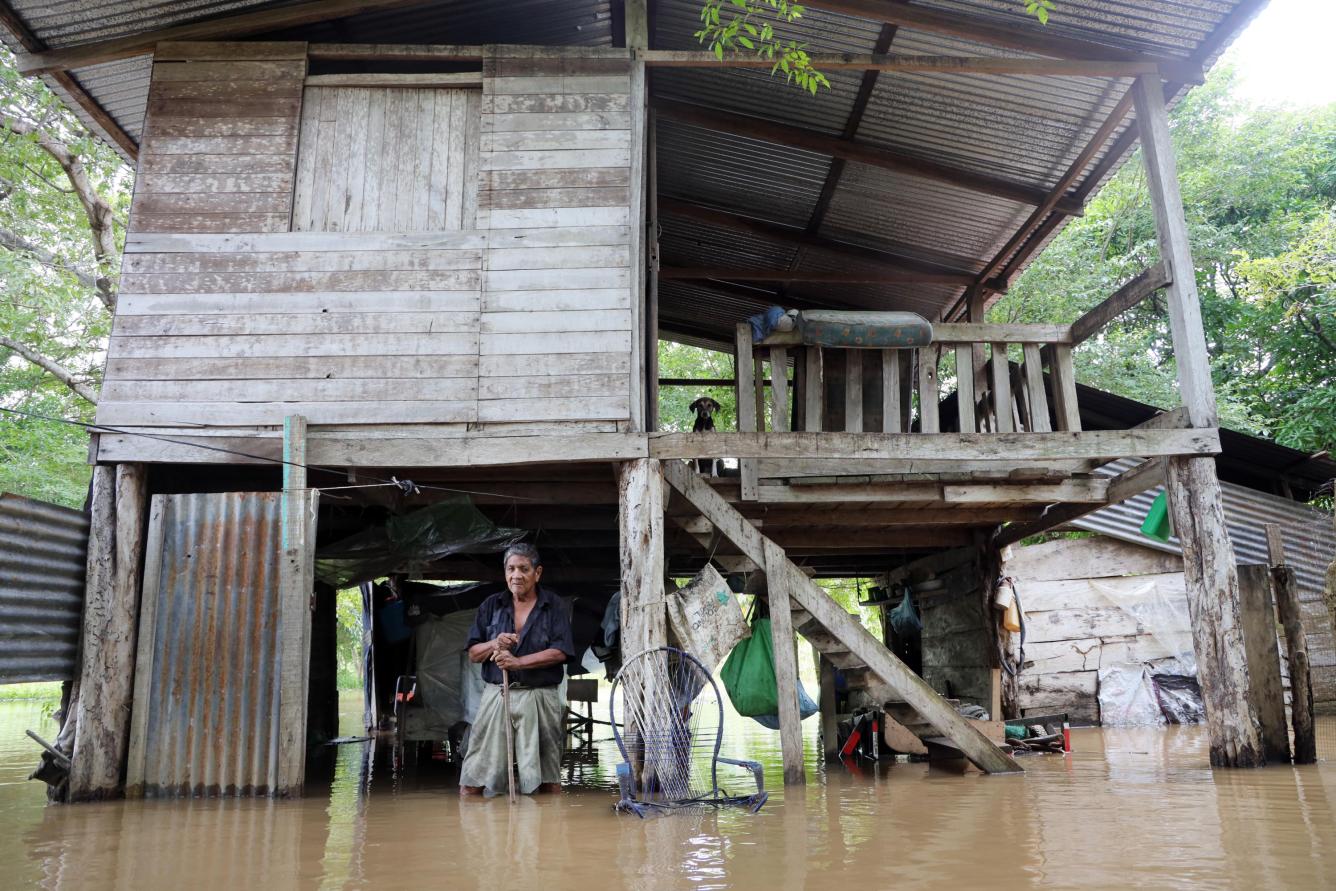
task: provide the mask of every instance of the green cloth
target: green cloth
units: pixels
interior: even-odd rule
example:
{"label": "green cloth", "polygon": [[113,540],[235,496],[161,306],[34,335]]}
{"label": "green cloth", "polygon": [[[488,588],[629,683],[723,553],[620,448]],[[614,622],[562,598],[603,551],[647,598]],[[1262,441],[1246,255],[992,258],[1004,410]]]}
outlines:
{"label": "green cloth", "polygon": [[778,694],[773,652],[771,622],[769,618],[760,618],[753,621],[751,637],[743,640],[732,650],[719,673],[735,710],[741,715],[751,717],[776,714],[778,710]]}

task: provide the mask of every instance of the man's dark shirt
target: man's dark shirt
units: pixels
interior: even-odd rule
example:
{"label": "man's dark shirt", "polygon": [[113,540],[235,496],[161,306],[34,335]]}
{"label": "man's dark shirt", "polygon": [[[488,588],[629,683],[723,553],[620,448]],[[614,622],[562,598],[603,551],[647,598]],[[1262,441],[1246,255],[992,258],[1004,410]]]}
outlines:
{"label": "man's dark shirt", "polygon": [[[539,585],[536,601],[520,635],[519,644],[512,652],[517,657],[528,656],[549,649],[556,649],[565,654],[568,662],[576,659],[569,615],[562,601]],[[507,589],[487,597],[479,607],[468,641],[467,647],[495,639],[500,633],[514,633],[515,624],[512,593]],[[565,670],[563,662],[542,668],[510,671],[510,683],[531,687],[557,686],[561,681]],[[502,683],[501,668],[489,659],[482,664],[482,676],[486,682],[498,685]]]}

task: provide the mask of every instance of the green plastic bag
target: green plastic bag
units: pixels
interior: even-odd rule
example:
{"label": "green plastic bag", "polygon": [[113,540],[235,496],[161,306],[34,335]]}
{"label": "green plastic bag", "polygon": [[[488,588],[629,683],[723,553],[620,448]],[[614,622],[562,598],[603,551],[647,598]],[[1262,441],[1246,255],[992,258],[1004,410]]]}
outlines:
{"label": "green plastic bag", "polygon": [[1167,497],[1167,492],[1161,491],[1154,501],[1141,526],[1141,532],[1148,537],[1163,542],[1168,542],[1173,533],[1172,525],[1168,510]]}
{"label": "green plastic bag", "polygon": [[778,695],[773,653],[771,622],[768,617],[753,620],[751,636],[737,644],[726,659],[720,671],[720,676],[735,710],[741,715],[751,717],[778,713]]}

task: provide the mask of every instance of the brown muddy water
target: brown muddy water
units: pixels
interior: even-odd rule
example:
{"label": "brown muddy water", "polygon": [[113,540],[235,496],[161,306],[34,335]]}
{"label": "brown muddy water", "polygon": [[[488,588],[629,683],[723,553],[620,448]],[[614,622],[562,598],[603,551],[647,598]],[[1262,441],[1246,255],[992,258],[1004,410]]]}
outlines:
{"label": "brown muddy water", "polygon": [[558,797],[460,802],[451,772],[427,766],[396,780],[382,762],[368,768],[366,744],[339,746],[332,784],[299,801],[165,801],[46,807],[42,786],[24,780],[37,755],[22,730],[55,731],[34,703],[0,703],[0,887],[164,889],[524,888],[533,891],[590,891],[607,888],[809,888],[974,887],[1336,888],[1336,764],[1217,773],[1208,769],[1202,729],[1074,730],[1074,755],[1027,757],[1022,777],[989,777],[901,763],[860,772],[810,763],[806,788],[782,789],[776,735],[746,722],[730,723],[731,750],[767,762],[772,799],[757,816],[734,811],[646,820],[613,814],[612,743],[601,744],[593,755],[569,758],[570,791]]}

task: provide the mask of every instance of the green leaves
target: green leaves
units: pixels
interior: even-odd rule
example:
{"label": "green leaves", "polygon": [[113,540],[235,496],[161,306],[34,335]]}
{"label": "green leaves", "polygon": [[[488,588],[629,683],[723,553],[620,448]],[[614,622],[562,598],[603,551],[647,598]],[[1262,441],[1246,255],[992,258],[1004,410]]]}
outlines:
{"label": "green leaves", "polygon": [[1049,20],[1049,14],[1055,7],[1053,0],[1023,0],[1027,13],[1038,19],[1041,23],[1046,25]]}
{"label": "green leaves", "polygon": [[782,72],[786,80],[815,96],[820,88],[830,89],[829,79],[813,66],[804,44],[777,39],[772,21],[790,25],[802,17],[805,8],[787,0],[706,0],[698,15],[704,26],[693,34],[700,43],[707,45],[716,58],[722,61],[727,53],[744,51],[774,63],[771,68],[771,75]]}

